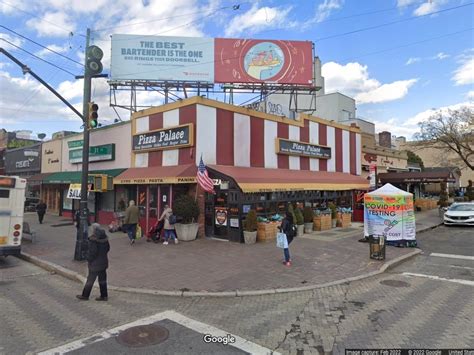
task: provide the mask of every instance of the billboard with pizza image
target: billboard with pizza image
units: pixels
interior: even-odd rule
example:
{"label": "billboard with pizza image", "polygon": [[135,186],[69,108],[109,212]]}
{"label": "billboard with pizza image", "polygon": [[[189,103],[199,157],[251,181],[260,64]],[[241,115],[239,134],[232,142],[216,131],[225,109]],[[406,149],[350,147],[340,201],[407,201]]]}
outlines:
{"label": "billboard with pizza image", "polygon": [[313,61],[312,42],[303,41],[266,40],[244,39],[231,39],[215,38],[215,75],[214,79],[216,83],[268,83],[313,86]]}

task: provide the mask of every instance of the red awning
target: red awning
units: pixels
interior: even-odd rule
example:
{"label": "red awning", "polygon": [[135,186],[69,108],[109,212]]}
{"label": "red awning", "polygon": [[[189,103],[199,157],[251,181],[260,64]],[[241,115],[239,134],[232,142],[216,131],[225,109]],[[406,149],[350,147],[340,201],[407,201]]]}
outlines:
{"label": "red awning", "polygon": [[147,167],[145,168],[130,168],[114,178],[114,184],[168,184],[191,183],[196,183],[196,176],[197,168],[193,163],[188,165],[174,166]]}
{"label": "red awning", "polygon": [[235,180],[243,192],[299,191],[304,190],[324,190],[328,191],[341,190],[368,189],[369,185],[367,180],[359,176],[352,175],[347,173],[280,169],[256,168],[237,167],[233,166],[209,165],[208,167],[210,172],[215,171],[225,175]]}

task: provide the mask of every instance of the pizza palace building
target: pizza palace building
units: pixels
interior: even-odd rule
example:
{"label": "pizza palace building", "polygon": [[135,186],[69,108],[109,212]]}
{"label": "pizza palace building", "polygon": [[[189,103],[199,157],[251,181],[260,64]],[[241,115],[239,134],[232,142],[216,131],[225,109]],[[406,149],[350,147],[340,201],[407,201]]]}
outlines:
{"label": "pizza palace building", "polygon": [[[359,128],[342,125],[311,116],[301,115],[299,120],[293,120],[207,99],[198,96],[136,112],[132,115],[131,134],[132,147],[131,158],[131,167],[114,178],[115,195],[121,207],[133,198],[140,209],[141,217],[140,224],[146,231],[155,223],[165,204],[172,205],[174,199],[182,193],[197,197],[201,212],[199,219],[201,234],[239,242],[243,240],[243,220],[250,209],[255,209],[258,215],[267,216],[285,212],[288,202],[315,207],[332,200],[340,206],[356,208],[358,191],[367,191],[368,181],[361,177],[361,137]],[[214,180],[216,195],[204,192],[196,182],[197,166],[202,156],[210,177]],[[354,219],[358,218],[355,210]]]}

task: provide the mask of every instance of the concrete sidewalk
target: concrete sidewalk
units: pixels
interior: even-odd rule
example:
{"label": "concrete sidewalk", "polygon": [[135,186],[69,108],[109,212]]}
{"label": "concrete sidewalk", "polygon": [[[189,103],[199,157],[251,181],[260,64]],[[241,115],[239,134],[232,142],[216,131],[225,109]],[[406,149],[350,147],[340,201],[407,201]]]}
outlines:
{"label": "concrete sidewalk", "polygon": [[[369,244],[357,242],[363,237],[363,227],[355,225],[346,231],[339,229],[324,232],[316,232],[295,239],[290,248],[293,266],[289,267],[282,265],[283,253],[273,242],[248,245],[203,238],[194,241],[167,245],[149,243],[143,238],[131,246],[126,235],[122,232],[110,233],[111,250],[109,254],[110,266],[108,273],[109,284],[120,288],[153,293],[169,293],[183,295],[196,295],[196,292],[212,293],[217,292],[228,292],[221,295],[241,295],[245,294],[285,292],[289,289],[309,288],[366,277],[383,271],[391,264],[417,253],[419,249],[387,247],[386,261],[369,260]],[[30,256],[39,263],[46,262],[55,265],[83,276],[87,275],[87,263],[73,261],[76,233],[72,225],[55,226],[70,222],[64,218],[47,215],[43,224],[39,225],[35,214],[26,214],[25,219],[37,233],[36,243],[24,243],[22,249],[26,256]],[[441,223],[437,210],[417,213],[417,228],[418,232],[435,227]]]}

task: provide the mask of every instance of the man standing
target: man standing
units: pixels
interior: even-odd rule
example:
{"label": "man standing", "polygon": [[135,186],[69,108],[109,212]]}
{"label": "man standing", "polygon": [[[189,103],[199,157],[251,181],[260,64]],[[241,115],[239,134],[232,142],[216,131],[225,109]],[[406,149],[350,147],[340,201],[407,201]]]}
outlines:
{"label": "man standing", "polygon": [[47,205],[43,202],[45,201],[41,200],[40,201],[36,207],[36,210],[38,215],[39,223],[42,224],[46,210],[47,210]]}
{"label": "man standing", "polygon": [[136,236],[137,225],[139,221],[139,210],[137,206],[135,205],[135,201],[130,199],[129,206],[126,210],[125,215],[124,224],[127,225],[127,231],[131,246],[135,242]]}
{"label": "man standing", "polygon": [[92,290],[94,282],[98,278],[100,293],[100,297],[96,298],[96,301],[107,301],[108,299],[106,270],[108,267],[108,257],[107,255],[110,249],[110,245],[107,236],[105,232],[97,222],[92,225],[92,232],[88,244],[88,276],[82,294],[75,296],[81,300],[88,300]]}
{"label": "man standing", "polygon": [[170,236],[174,241],[175,244],[178,244],[178,240],[176,236],[175,230],[175,226],[174,225],[176,221],[171,208],[170,209],[169,205],[165,205],[164,210],[159,220],[160,221],[164,220],[164,236],[165,242],[164,240],[163,245],[168,245],[168,240]]}

